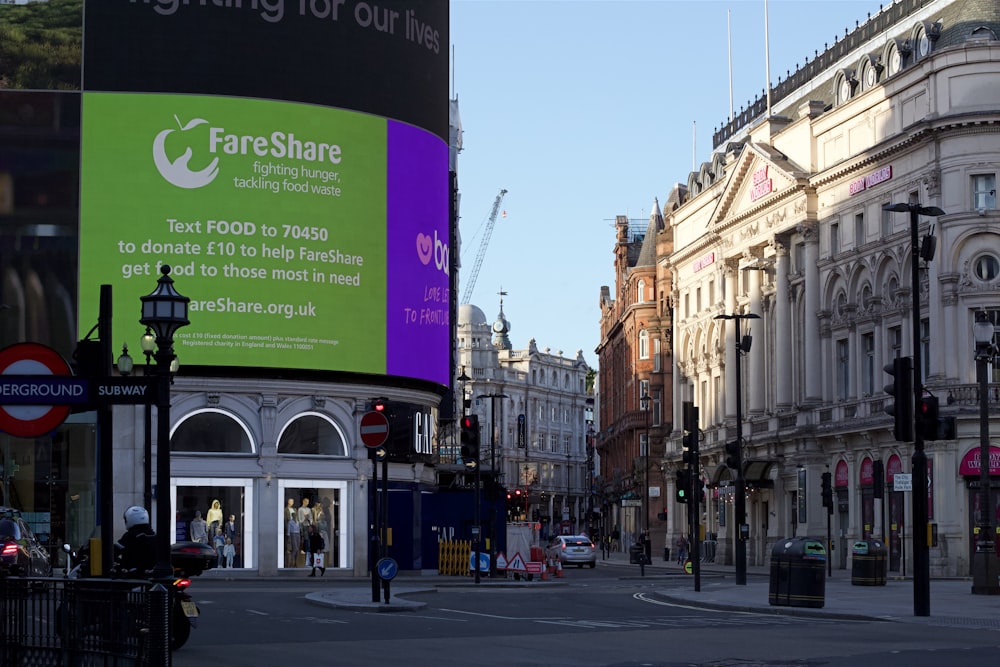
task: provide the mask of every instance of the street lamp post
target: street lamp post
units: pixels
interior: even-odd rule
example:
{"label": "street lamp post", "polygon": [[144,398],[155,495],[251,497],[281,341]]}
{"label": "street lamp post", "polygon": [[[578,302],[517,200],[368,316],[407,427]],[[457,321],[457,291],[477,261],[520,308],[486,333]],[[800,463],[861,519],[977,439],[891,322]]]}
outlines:
{"label": "street lamp post", "polygon": [[649,499],[648,460],[650,444],[649,439],[650,415],[650,407],[651,399],[647,394],[643,394],[640,398],[640,406],[644,414],[645,428],[645,445],[642,452],[643,466],[643,479],[644,487],[643,506],[644,518],[643,522],[644,530],[644,537],[643,548],[648,560],[651,554],[647,553],[650,527],[649,518]]}
{"label": "street lamp post", "polygon": [[996,351],[993,343],[994,335],[994,326],[984,311],[976,312],[976,317],[973,329],[975,343],[977,376],[979,395],[980,421],[980,507],[978,526],[979,531],[973,562],[973,577],[972,594],[993,595],[1000,594],[1000,567],[996,559],[994,542],[993,513],[990,489],[990,460],[988,390],[988,365],[992,360]]}
{"label": "street lamp post", "polygon": [[177,292],[169,275],[170,265],[163,265],[156,289],[148,295],[140,297],[142,304],[142,315],[140,323],[150,328],[155,336],[156,350],[155,355],[158,385],[157,398],[157,447],[156,504],[157,563],[153,573],[155,578],[166,579],[173,574],[170,551],[171,506],[170,489],[170,405],[171,365],[174,359],[173,338],[178,329],[190,323],[187,316],[190,299]]}
{"label": "street lamp post", "polygon": [[491,497],[494,502],[491,504],[490,577],[496,577],[496,505],[495,501],[498,496],[498,486],[500,482],[496,466],[496,445],[495,402],[498,398],[503,399],[509,397],[503,394],[491,393],[478,396],[482,398],[489,397],[491,401],[490,424],[490,441],[491,475],[493,479]]}
{"label": "street lamp post", "polygon": [[[928,489],[927,460],[921,428],[919,411],[914,410],[915,417],[914,440],[914,451],[911,458],[913,481],[912,504],[913,526],[912,542],[914,571],[914,616],[930,616],[929,549],[927,535],[928,513]],[[932,206],[926,207],[914,202],[883,205],[883,211],[908,212],[910,216],[911,267],[912,331],[913,382],[914,406],[918,406],[923,396],[920,324],[921,325],[920,298],[919,257],[929,262],[934,254],[934,236],[928,236],[929,241],[924,248],[920,249],[918,228],[920,215],[937,217],[945,214],[944,210]]]}
{"label": "street lamp post", "polygon": [[736,402],[736,478],[734,506],[736,527],[735,552],[736,569],[735,584],[740,585],[747,585],[746,541],[749,536],[749,527],[746,523],[746,487],[744,475],[742,455],[743,438],[742,433],[742,383],[741,370],[742,356],[750,351],[752,339],[749,333],[744,341],[741,331],[741,322],[745,319],[760,319],[759,315],[752,313],[734,313],[718,315],[713,319],[734,320],[736,324],[735,333],[735,345],[736,359],[735,364]]}

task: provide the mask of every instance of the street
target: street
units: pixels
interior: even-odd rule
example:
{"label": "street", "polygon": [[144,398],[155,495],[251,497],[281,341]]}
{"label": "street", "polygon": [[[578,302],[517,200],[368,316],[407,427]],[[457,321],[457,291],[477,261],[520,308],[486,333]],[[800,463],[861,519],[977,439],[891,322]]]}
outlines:
{"label": "street", "polygon": [[891,622],[866,622],[809,618],[763,613],[703,610],[658,600],[656,590],[691,586],[691,578],[680,575],[637,577],[634,571],[600,565],[596,570],[573,570],[557,583],[515,587],[475,586],[455,577],[406,578],[406,586],[417,584],[435,590],[410,596],[428,605],[415,611],[388,613],[339,609],[312,604],[305,597],[308,593],[333,587],[370,588],[366,582],[311,579],[280,581],[196,581],[191,589],[203,613],[188,645],[174,654],[174,666],[203,667],[207,664],[274,665],[292,664],[347,665],[571,665],[575,666],[788,665],[932,667],[994,663],[1000,644],[1000,632],[994,629]]}

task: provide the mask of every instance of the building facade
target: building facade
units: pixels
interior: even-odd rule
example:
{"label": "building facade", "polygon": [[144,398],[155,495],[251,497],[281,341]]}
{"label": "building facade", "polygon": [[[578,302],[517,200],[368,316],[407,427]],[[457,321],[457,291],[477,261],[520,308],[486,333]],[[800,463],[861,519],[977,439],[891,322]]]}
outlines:
{"label": "building facade", "polygon": [[[672,234],[672,254],[658,256],[673,276],[674,342],[673,425],[663,461],[669,485],[681,461],[680,413],[685,400],[700,407],[701,462],[710,491],[698,523],[720,562],[734,562],[734,471],[725,466],[725,443],[735,440],[737,415],[741,420],[748,531],[747,557],[750,564],[766,564],[775,541],[791,535],[826,536],[829,516],[819,493],[823,472],[832,474],[832,557],[835,568],[848,568],[853,541],[877,536],[887,544],[889,571],[911,575],[912,491],[897,490],[895,477],[911,474],[912,443],[895,441],[883,366],[920,348],[924,389],[939,400],[942,415],[956,419],[955,435],[926,441],[931,575],[969,576],[979,508],[979,405],[972,325],[979,311],[1000,326],[1000,213],[996,205],[996,181],[1000,165],[1000,9],[996,4],[963,0],[905,1],[888,4],[717,132],[713,156],[672,191],[680,206],[665,213],[665,234]],[[911,244],[910,215],[885,210],[897,203],[939,207],[944,215],[919,218],[920,253]],[[990,462],[995,518],[1000,516],[1000,448],[992,444]],[[996,428],[996,361],[990,363],[990,427]],[[667,531],[686,532],[685,518],[674,512]],[[919,337],[912,326],[914,296],[920,301]],[[912,293],[913,262],[917,262],[918,296]],[[735,314],[760,318],[720,319]]]}
{"label": "building facade", "polygon": [[601,288],[601,343],[597,350],[600,371],[596,448],[600,456],[599,490],[605,534],[619,537],[623,548],[638,541],[643,533],[648,533],[652,550],[658,553],[668,542],[665,519],[675,513],[666,493],[661,463],[665,456],[664,443],[673,429],[672,298],[672,275],[656,258],[670,256],[672,248],[672,230],[666,228],[658,202],[654,201],[652,212],[646,224],[635,224],[625,216],[616,217],[617,240],[614,251],[615,292],[607,286]]}
{"label": "building facade", "polygon": [[574,358],[565,358],[560,350],[540,349],[532,338],[525,348],[513,349],[510,338],[511,324],[504,314],[502,300],[497,317],[490,323],[481,309],[471,303],[460,306],[457,330],[458,378],[455,384],[459,396],[464,396],[464,414],[477,414],[481,428],[481,472],[496,471],[498,487],[510,495],[507,516],[509,521],[528,521],[536,524],[538,540],[554,535],[592,531],[597,524],[592,514],[591,481],[588,464],[588,430],[592,425],[593,391],[589,385],[591,371],[579,350]]}

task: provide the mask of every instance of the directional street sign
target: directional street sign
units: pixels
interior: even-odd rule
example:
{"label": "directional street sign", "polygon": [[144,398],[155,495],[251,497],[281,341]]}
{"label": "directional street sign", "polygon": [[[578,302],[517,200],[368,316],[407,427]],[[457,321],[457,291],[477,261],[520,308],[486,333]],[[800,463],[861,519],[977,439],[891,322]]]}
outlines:
{"label": "directional street sign", "polygon": [[388,437],[389,429],[388,421],[383,413],[375,411],[368,411],[362,417],[360,423],[360,438],[365,446],[371,448],[378,447],[385,443]]}

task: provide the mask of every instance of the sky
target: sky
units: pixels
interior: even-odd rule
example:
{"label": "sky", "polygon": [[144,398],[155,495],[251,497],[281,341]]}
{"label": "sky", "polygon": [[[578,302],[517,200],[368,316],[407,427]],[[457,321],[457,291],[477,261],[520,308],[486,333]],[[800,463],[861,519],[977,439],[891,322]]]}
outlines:
{"label": "sky", "polygon": [[600,288],[607,284],[614,294],[614,219],[618,214],[647,221],[655,198],[663,205],[674,183],[686,183],[689,172],[712,158],[712,133],[730,118],[730,79],[735,113],[764,92],[768,62],[773,84],[867,18],[880,10],[879,0],[768,0],[765,50],[765,1],[759,0],[451,0],[452,96],[458,98],[464,136],[458,163],[462,241],[459,298],[464,297],[494,201],[502,188],[507,190],[470,299],[492,323],[499,310],[500,291],[514,349],[523,349],[533,337],[539,349],[574,359],[579,349],[590,366],[597,369],[600,338]]}

